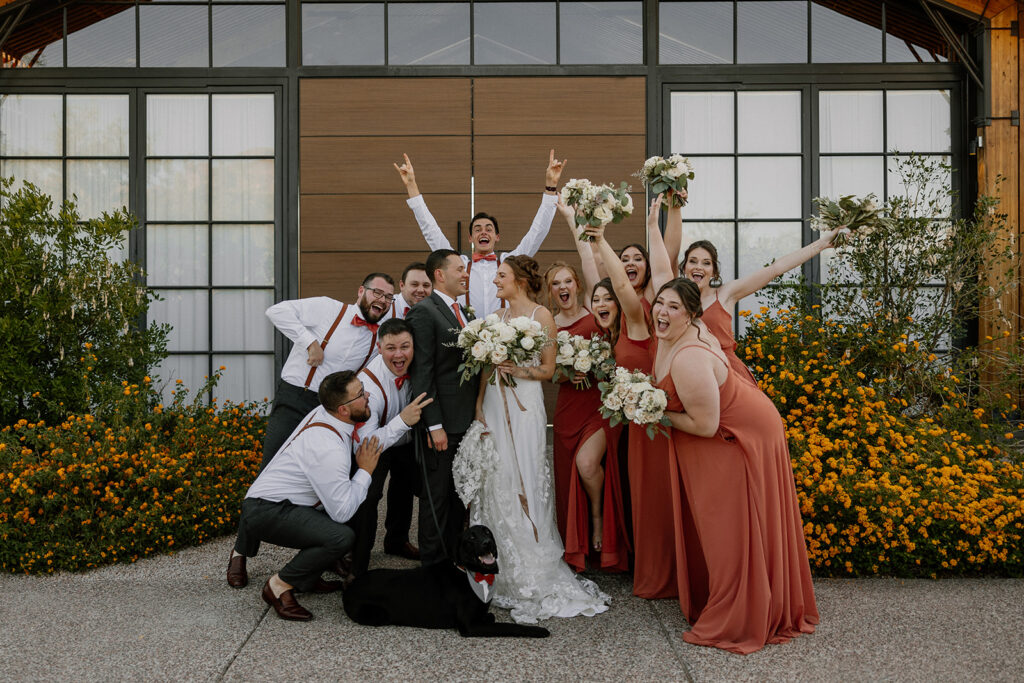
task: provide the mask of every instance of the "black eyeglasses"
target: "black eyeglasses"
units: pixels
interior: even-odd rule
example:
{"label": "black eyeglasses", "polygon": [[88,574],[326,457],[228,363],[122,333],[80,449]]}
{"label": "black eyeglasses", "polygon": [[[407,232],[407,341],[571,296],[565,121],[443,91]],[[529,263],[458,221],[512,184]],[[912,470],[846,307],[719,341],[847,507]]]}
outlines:
{"label": "black eyeglasses", "polygon": [[375,298],[384,300],[385,302],[390,303],[395,299],[394,295],[375,288],[366,288],[365,292],[366,291],[372,294]]}
{"label": "black eyeglasses", "polygon": [[357,400],[365,396],[365,390],[363,387],[356,396],[349,400],[341,403],[338,405],[345,405],[352,402]]}

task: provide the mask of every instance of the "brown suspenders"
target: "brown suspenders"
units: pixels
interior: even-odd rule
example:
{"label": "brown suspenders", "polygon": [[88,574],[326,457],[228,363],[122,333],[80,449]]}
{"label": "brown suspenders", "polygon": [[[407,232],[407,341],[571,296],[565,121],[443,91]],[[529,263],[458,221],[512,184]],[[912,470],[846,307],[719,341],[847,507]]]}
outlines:
{"label": "brown suspenders", "polygon": [[[322,350],[325,349],[331,337],[343,318],[349,305],[346,302],[342,307],[340,312],[320,344]],[[372,355],[376,342],[377,332],[375,329],[372,333],[371,343],[367,354],[360,365],[356,370],[357,372],[364,367]],[[304,388],[308,389],[318,368],[314,365],[310,370],[307,376]]]}
{"label": "brown suspenders", "polygon": [[387,393],[382,384],[372,371],[367,368],[363,368],[362,372],[368,376],[380,390],[384,401],[384,406],[379,419],[379,427],[382,427],[387,423],[388,403]]}

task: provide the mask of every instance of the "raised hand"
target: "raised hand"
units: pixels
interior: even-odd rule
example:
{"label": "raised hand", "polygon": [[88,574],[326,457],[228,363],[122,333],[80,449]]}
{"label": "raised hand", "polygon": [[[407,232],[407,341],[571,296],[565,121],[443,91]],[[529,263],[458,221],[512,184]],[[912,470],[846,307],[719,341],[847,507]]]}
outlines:
{"label": "raised hand", "polygon": [[555,158],[554,149],[551,149],[549,153],[549,162],[546,171],[546,178],[545,185],[548,187],[557,187],[562,173],[567,162],[567,158],[560,161]]}
{"label": "raised hand", "polygon": [[404,162],[401,167],[397,164],[393,164],[395,168],[399,173],[402,180],[406,187],[410,197],[418,196],[419,192],[412,163],[407,154],[403,154]]}
{"label": "raised hand", "polygon": [[434,399],[430,398],[426,398],[426,391],[414,399],[400,412],[403,422],[410,427],[419,422],[421,415],[422,409],[426,406],[432,403]]}
{"label": "raised hand", "polygon": [[658,226],[661,205],[665,194],[661,193],[656,198],[652,199],[647,219],[647,224],[648,228],[654,227]]}
{"label": "raised hand", "polygon": [[575,208],[564,203],[560,194],[558,195],[557,204],[556,203],[557,210],[567,221],[571,226],[575,227]]}
{"label": "raised hand", "polygon": [[595,243],[598,243],[604,240],[605,226],[594,226],[587,224],[583,226],[583,232],[592,238]]}
{"label": "raised hand", "polygon": [[372,475],[383,449],[382,448],[376,436],[362,440],[356,453],[356,461],[358,468],[365,470]]}

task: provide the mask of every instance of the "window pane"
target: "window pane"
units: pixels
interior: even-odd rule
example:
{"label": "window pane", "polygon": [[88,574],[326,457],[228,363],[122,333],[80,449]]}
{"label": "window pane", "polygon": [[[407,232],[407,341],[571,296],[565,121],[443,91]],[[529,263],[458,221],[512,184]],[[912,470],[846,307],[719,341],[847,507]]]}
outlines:
{"label": "window pane", "polygon": [[688,204],[683,214],[689,219],[698,218],[733,218],[735,209],[735,182],[734,159],[730,157],[691,157],[691,161],[694,167],[695,178],[688,185]]}
{"label": "window pane", "polygon": [[494,3],[478,3],[474,5],[475,55],[475,64],[554,64],[556,60],[556,27],[555,4],[550,2],[498,2]]}
{"label": "window pane", "polygon": [[[69,33],[67,39],[67,66],[72,67],[132,67],[136,66],[135,55],[136,41],[135,6],[131,4],[78,5],[78,22],[74,22],[69,14]],[[73,26],[82,26],[74,31]]]}
{"label": "window pane", "polygon": [[[196,391],[203,386],[209,371],[209,358],[205,355],[170,355],[151,370],[157,380],[156,384],[161,391],[162,399],[165,405],[171,403],[174,398],[173,392],[186,387],[189,391],[189,396],[193,397]],[[175,382],[179,379],[183,381],[180,385]]]}
{"label": "window pane", "polygon": [[733,62],[733,4],[729,2],[659,2],[659,62],[663,64],[709,64]]}
{"label": "window pane", "polygon": [[246,94],[242,95],[212,95],[213,121],[213,154],[217,156],[272,156],[274,152],[274,96],[270,94]]}
{"label": "window pane", "polygon": [[11,189],[17,191],[21,186],[21,182],[30,182],[35,185],[40,192],[47,195],[53,200],[55,209],[59,207],[63,199],[62,161],[57,160],[18,160],[2,159],[0,163],[0,174],[4,177],[14,177],[15,183]]}
{"label": "window pane", "polygon": [[67,156],[128,156],[129,114],[128,95],[68,95],[67,100]]}
{"label": "window pane", "polygon": [[709,241],[715,246],[718,253],[721,278],[725,281],[736,279],[734,222],[700,222],[694,223],[686,222],[683,227],[688,240],[683,246],[683,251],[680,255],[680,260],[684,257],[686,249],[692,241],[705,240]]}
{"label": "window pane", "polygon": [[886,28],[886,62],[920,62],[927,63],[946,62],[950,54],[949,46],[938,30],[917,3],[887,2],[885,6]]}
{"label": "window pane", "polygon": [[881,3],[862,3],[833,3],[835,10],[818,3],[811,3],[812,37],[812,62],[882,62]]}
{"label": "window pane", "polygon": [[167,350],[172,351],[200,351],[208,349],[209,339],[209,298],[206,290],[158,290],[162,300],[151,302],[149,312],[150,321],[170,324],[173,328],[169,337]]}
{"label": "window pane", "polygon": [[384,40],[384,3],[337,4],[303,3],[301,7],[302,13],[302,60],[305,65],[380,65],[385,63]]}
{"label": "window pane", "polygon": [[734,95],[730,92],[673,92],[671,96],[671,113],[670,150],[684,154],[721,153],[732,153],[734,149],[733,113],[734,107]]}
{"label": "window pane", "polygon": [[209,168],[207,160],[149,160],[147,164],[147,220],[206,220],[208,215],[209,185]]}
{"label": "window pane", "polygon": [[882,91],[832,91],[820,93],[819,101],[820,149],[821,153],[840,152],[883,152]]}
{"label": "window pane", "polygon": [[411,65],[440,64],[468,64],[470,60],[470,9],[468,3],[388,3],[388,64]]}
{"label": "window pane", "polygon": [[148,286],[203,286],[208,284],[208,242],[206,225],[157,225],[150,223],[146,231],[147,280]]}
{"label": "window pane", "polygon": [[213,292],[213,348],[217,350],[273,350],[273,326],[264,313],[274,302],[274,292],[269,290],[221,290]]}
{"label": "window pane", "polygon": [[739,216],[749,218],[802,218],[801,203],[801,157],[749,157],[738,159]]}
{"label": "window pane", "polygon": [[781,153],[801,151],[801,92],[738,92],[738,141],[740,153]]}
{"label": "window pane", "polygon": [[950,151],[951,140],[950,117],[951,113],[949,91],[943,90],[933,91],[916,90],[918,91],[888,91],[887,96],[887,141],[888,151],[924,153]]}
{"label": "window pane", "polygon": [[560,64],[643,64],[642,2],[560,2]]}
{"label": "window pane", "polygon": [[219,402],[229,400],[234,402],[251,401],[263,401],[272,398],[274,391],[274,355],[263,355],[248,354],[244,355],[213,355],[213,368],[226,367],[213,393]]}
{"label": "window pane", "polygon": [[213,10],[213,67],[260,66],[276,67],[286,65],[285,46],[285,7],[276,5],[254,6],[214,5]]}
{"label": "window pane", "polygon": [[81,219],[99,218],[103,211],[109,212],[127,206],[129,201],[128,161],[86,161],[68,160],[67,165],[67,182],[68,198],[74,193],[77,197],[78,209]]}
{"label": "window pane", "polygon": [[58,95],[2,95],[0,99],[0,156],[60,156],[62,152],[62,98]]}
{"label": "window pane", "polygon": [[21,33],[15,32],[8,38],[0,55],[3,68],[40,68],[64,66],[63,42],[64,24],[64,13],[59,10],[25,20],[31,22],[32,30]]}
{"label": "window pane", "polygon": [[206,6],[152,6],[140,5],[139,27],[140,41],[140,67],[209,67],[208,21],[209,14]]}
{"label": "window pane", "polygon": [[219,225],[214,227],[213,240],[213,284],[241,286],[274,285],[274,230],[272,225]]}
{"label": "window pane", "polygon": [[274,160],[215,160],[213,162],[213,220],[252,221],[272,221],[274,217]]}
{"label": "window pane", "polygon": [[800,1],[762,2],[750,2],[740,1],[737,5],[737,62],[742,63],[807,63],[807,3]]}
{"label": "window pane", "polygon": [[[739,249],[739,277],[744,277],[753,273],[778,258],[802,248],[802,224],[798,222],[747,223],[741,221],[738,225]],[[783,280],[797,280],[801,271],[797,268],[782,276]]]}
{"label": "window pane", "polygon": [[885,165],[883,157],[832,157],[822,156],[819,163],[820,179],[818,195],[834,199],[848,195],[863,197],[872,193],[880,200],[884,195],[884,185]]}
{"label": "window pane", "polygon": [[151,156],[206,156],[208,152],[208,128],[209,112],[208,95],[149,95],[146,100],[147,106],[147,154]]}
{"label": "window pane", "polygon": [[952,183],[949,166],[950,161],[949,157],[932,157],[931,161],[940,161],[947,166],[945,171],[937,173],[936,177],[924,185],[910,181],[904,177],[908,171],[901,166],[908,161],[908,156],[888,157],[888,198],[903,197],[913,200],[914,204],[906,208],[916,217],[938,216],[947,217],[951,214],[951,198],[949,193]]}

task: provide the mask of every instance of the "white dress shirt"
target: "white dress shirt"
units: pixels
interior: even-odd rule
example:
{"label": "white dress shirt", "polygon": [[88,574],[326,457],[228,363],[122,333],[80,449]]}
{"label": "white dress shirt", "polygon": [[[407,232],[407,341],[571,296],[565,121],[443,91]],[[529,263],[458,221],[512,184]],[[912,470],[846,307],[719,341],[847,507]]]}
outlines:
{"label": "white dress shirt", "polygon": [[[353,461],[352,425],[337,419],[320,405],[305,417],[246,493],[246,498],[258,498],[274,502],[287,500],[296,505],[313,507],[319,502],[333,521],[344,524],[352,517],[366,496],[372,476],[360,468],[354,474],[350,474]],[[360,439],[376,436],[384,449],[392,445],[410,429],[399,416],[380,428],[361,430]],[[327,423],[337,431],[319,426],[305,428],[311,422]]]}
{"label": "white dress shirt", "polygon": [[[266,314],[276,328],[295,344],[281,370],[281,379],[297,387],[305,387],[311,368],[307,363],[309,345],[322,340],[336,320],[344,304],[328,297],[313,297],[279,302],[267,309]],[[377,353],[374,334],[368,327],[352,325],[353,318],[362,315],[358,306],[349,303],[342,319],[334,331],[325,349],[323,362],[316,370],[307,388],[316,392],[322,379],[331,373],[343,370],[357,371]]]}
{"label": "white dress shirt", "polygon": [[[382,356],[378,355],[358,374],[370,404],[371,416],[367,423],[374,427],[391,422],[408,404],[411,397],[411,385],[407,378],[401,389],[397,389],[396,382],[397,376],[389,369]],[[399,438],[395,445],[405,444],[411,442],[411,433],[406,433]],[[382,394],[381,389],[371,378],[365,374],[368,369],[380,382],[386,395]]]}
{"label": "white dress shirt", "polygon": [[413,305],[405,300],[403,295],[400,292],[395,294],[395,297],[390,308],[388,310],[387,318],[405,319],[408,311]]}
{"label": "white dress shirt", "polygon": [[[468,301],[467,305],[472,306],[475,316],[481,318],[499,309],[501,303],[496,294],[496,287],[493,283],[499,262],[512,255],[523,255],[534,256],[538,251],[550,228],[557,207],[557,197],[545,193],[529,230],[515,249],[499,254],[497,261],[482,260],[472,263],[470,256],[461,255],[470,272]],[[413,211],[421,231],[431,250],[452,249],[451,245],[425,204],[422,194],[407,199],[407,203]]]}

